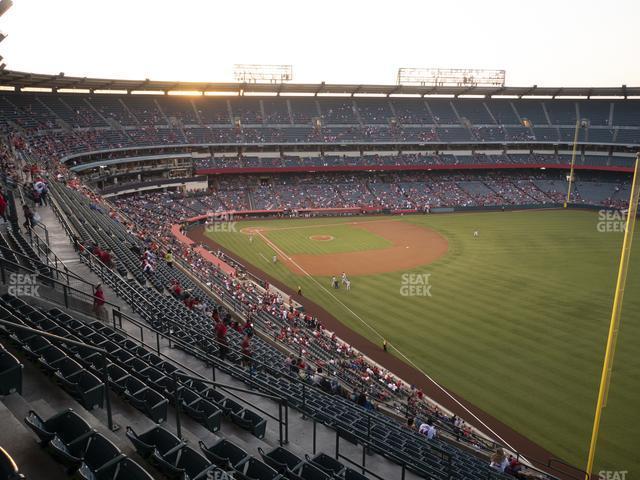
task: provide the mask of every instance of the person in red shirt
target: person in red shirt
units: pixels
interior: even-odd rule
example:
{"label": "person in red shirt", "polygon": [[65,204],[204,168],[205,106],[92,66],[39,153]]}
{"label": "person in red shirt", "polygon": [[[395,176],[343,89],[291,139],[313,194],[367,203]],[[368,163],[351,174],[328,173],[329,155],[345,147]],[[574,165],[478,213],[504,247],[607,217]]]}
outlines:
{"label": "person in red shirt", "polygon": [[245,334],[242,341],[241,345],[242,361],[241,360],[242,365],[251,368],[252,364],[251,360],[252,354],[251,349],[250,338],[251,338],[249,334]]}
{"label": "person in red shirt", "polygon": [[7,219],[6,214],[6,209],[8,204],[6,200],[2,191],[0,189],[0,216],[6,223]]}
{"label": "person in red shirt", "polygon": [[107,250],[101,250],[99,254],[99,258],[105,266],[110,267],[112,266],[112,260],[110,252]]}
{"label": "person in red shirt", "polygon": [[227,331],[227,327],[223,321],[220,320],[216,322],[215,327],[216,340],[218,344],[218,353],[221,360],[225,360],[228,350]]}
{"label": "person in red shirt", "polygon": [[95,314],[98,319],[105,322],[108,320],[108,316],[107,311],[105,305],[105,297],[104,292],[102,289],[101,284],[98,284],[95,289],[94,294],[93,309]]}

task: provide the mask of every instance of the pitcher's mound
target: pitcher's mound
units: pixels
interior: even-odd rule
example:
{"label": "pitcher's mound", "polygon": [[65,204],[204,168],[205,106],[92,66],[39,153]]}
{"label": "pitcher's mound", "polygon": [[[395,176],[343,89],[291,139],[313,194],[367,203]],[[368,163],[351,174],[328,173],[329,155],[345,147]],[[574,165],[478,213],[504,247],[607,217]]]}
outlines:
{"label": "pitcher's mound", "polygon": [[327,242],[325,241],[330,241],[334,240],[334,237],[330,235],[313,235],[308,238],[311,240],[318,241],[322,241]]}

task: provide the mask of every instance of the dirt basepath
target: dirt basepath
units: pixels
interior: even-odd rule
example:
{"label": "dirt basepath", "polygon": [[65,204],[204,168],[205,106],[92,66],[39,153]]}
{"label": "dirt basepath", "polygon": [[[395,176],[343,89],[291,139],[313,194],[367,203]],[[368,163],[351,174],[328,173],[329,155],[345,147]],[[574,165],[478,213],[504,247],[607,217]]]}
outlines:
{"label": "dirt basepath", "polygon": [[[444,392],[442,387],[429,380],[424,374],[395,356],[383,351],[380,345],[375,344],[349,328],[343,324],[322,307],[306,298],[302,299],[298,298],[296,292],[291,288],[252,265],[246,265],[247,269],[258,278],[262,278],[304,304],[306,311],[318,317],[326,328],[376,362],[408,382],[422,389],[426,395],[449,410],[475,425],[481,430],[487,430],[473,420],[460,404],[470,411],[509,444],[529,460],[536,459],[536,465],[540,467],[539,461],[545,463],[552,459],[558,459],[552,453],[500,421],[496,418],[480,409],[465,399],[449,391]],[[211,250],[220,250],[232,258],[239,258],[234,253],[215,242],[204,234],[204,226],[199,226],[190,230],[188,236],[195,242],[210,246]],[[576,478],[567,476],[556,472],[556,476],[567,479]]]}
{"label": "dirt basepath", "polygon": [[316,276],[329,276],[345,272],[350,276],[367,275],[397,271],[407,270],[431,263],[448,252],[448,243],[445,237],[433,230],[406,222],[400,222],[399,221],[354,222],[349,224],[352,228],[364,230],[391,241],[392,247],[381,249],[318,255],[300,254],[290,256],[293,262],[285,262],[292,272],[298,275],[303,275],[302,270],[291,263],[298,265],[311,275]]}

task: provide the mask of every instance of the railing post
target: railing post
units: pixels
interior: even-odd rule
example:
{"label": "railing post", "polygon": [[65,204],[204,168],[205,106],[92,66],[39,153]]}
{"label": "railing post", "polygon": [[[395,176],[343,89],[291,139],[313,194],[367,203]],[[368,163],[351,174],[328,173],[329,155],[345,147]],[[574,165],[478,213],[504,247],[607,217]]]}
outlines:
{"label": "railing post", "polygon": [[176,421],[176,429],[178,438],[182,439],[181,429],[180,408],[180,388],[178,384],[178,378],[175,372],[173,374],[173,378],[175,394],[175,399]]}
{"label": "railing post", "polygon": [[288,426],[289,421],[288,416],[289,418],[288,411],[289,411],[288,406],[288,400],[285,398],[283,398],[284,405],[285,411],[285,444],[289,444],[288,436],[289,438],[289,424]]}
{"label": "railing post", "polygon": [[[302,419],[305,420],[307,419],[306,410],[306,385],[303,381],[302,386],[302,413],[303,411]],[[315,420],[314,422],[314,432],[315,430]]]}
{"label": "railing post", "polygon": [[108,369],[108,363],[106,354],[102,352],[103,370],[103,381],[105,389],[105,401],[107,413],[108,428],[112,431],[116,432],[120,428],[117,424],[113,423],[111,404],[110,397],[110,383]]}
{"label": "railing post", "polygon": [[338,459],[339,459],[339,452],[340,436],[339,429],[336,429],[336,433],[335,450],[335,458]]}
{"label": "railing post", "polygon": [[160,352],[160,336],[158,332],[156,332],[156,348],[158,355]]}
{"label": "railing post", "polygon": [[283,416],[282,405],[282,401],[280,401],[279,403],[278,401],[279,413],[279,442],[280,446],[284,446],[283,439]]}
{"label": "railing post", "polygon": [[401,480],[405,480],[406,470],[406,464],[404,463],[402,464],[401,475]]}
{"label": "railing post", "polygon": [[[212,363],[212,381],[215,382],[216,382],[216,375],[215,364]],[[212,387],[215,389],[215,386]]]}
{"label": "railing post", "polygon": [[313,446],[312,451],[314,456],[316,453],[316,446],[317,442],[316,433],[317,427],[315,418],[313,418]]}
{"label": "railing post", "polygon": [[68,294],[68,290],[66,285],[63,285],[63,292],[65,307],[68,308],[69,308]]}

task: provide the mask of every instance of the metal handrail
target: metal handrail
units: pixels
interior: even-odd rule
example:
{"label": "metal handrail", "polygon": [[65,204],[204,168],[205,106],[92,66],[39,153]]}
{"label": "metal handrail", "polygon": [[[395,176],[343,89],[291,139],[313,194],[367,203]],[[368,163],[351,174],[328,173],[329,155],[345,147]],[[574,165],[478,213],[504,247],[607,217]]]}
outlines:
{"label": "metal handrail", "polygon": [[[303,418],[311,418],[314,422],[314,427],[316,422],[325,423],[316,415],[310,412],[306,406],[306,393],[308,389],[326,394],[326,392],[311,384],[305,382],[298,378],[286,374],[260,361],[252,360],[252,362],[259,365],[264,369],[289,380],[302,385],[303,405],[295,407],[304,413]],[[215,365],[219,365],[222,361],[208,354],[196,346],[188,344],[179,340],[174,340],[174,344],[181,345],[185,350],[197,351],[199,356],[204,357],[212,366],[215,370]],[[359,442],[363,444],[369,449],[377,450],[369,444],[370,436],[370,427],[368,430],[368,438],[354,433],[353,436],[358,438]],[[331,423],[329,426],[336,430],[340,428],[344,430],[348,429],[350,425],[339,420]],[[450,456],[447,452],[434,445],[429,444],[430,448],[444,457]],[[149,326],[144,326],[149,330],[165,338],[171,339],[172,336],[160,332]],[[394,461],[401,466],[406,467],[406,462],[394,455]],[[371,412],[364,411],[359,412],[365,415],[369,423],[374,416]],[[139,325],[139,322],[125,315],[124,316],[133,323]],[[419,467],[423,469],[428,467],[420,462]],[[181,367],[185,367],[181,364],[172,359],[171,360]],[[196,379],[207,383],[199,375]],[[211,340],[214,344],[223,345],[215,340]],[[249,383],[256,384],[255,380],[250,379]],[[243,355],[238,349],[236,353]],[[262,385],[263,388],[269,388],[265,385]],[[268,412],[261,411],[269,416]],[[251,394],[256,392],[247,391]],[[314,434],[314,443],[315,441],[315,432]],[[237,398],[242,399],[234,395]]]}
{"label": "metal handrail", "polygon": [[4,325],[14,329],[32,333],[52,340],[64,344],[69,344],[83,347],[100,353],[102,357],[103,365],[103,377],[105,401],[107,413],[108,426],[111,431],[116,431],[119,427],[113,423],[110,396],[110,381],[108,371],[108,352],[104,349],[66,338],[53,334],[29,327],[0,319],[0,325]]}
{"label": "metal handrail", "polygon": [[43,240],[36,232],[32,232],[32,235],[28,235],[31,242],[31,246],[36,249],[36,253],[39,253],[44,256],[48,267],[50,262],[54,265],[56,269],[59,269],[59,265],[61,264],[67,276],[71,276],[80,281],[84,281],[81,277],[69,269],[66,265],[50,247],[48,241]]}
{"label": "metal handrail", "polygon": [[[15,250],[11,248],[0,245],[0,249],[3,253],[7,251],[14,255],[22,258],[46,268],[55,273],[58,279],[62,273],[67,279],[67,286],[69,283],[69,276],[71,276],[76,280],[80,282],[94,287],[91,283],[83,279],[76,274],[71,271],[65,266],[65,270],[61,270],[55,266],[50,265],[42,262],[39,258],[35,259]],[[28,266],[23,268],[28,269]],[[32,271],[34,273],[38,272]]]}
{"label": "metal handrail", "polygon": [[[279,409],[279,416],[277,417],[254,405],[250,404],[253,409],[257,410],[266,415],[270,418],[279,422],[279,442],[281,446],[288,443],[288,402],[286,398],[271,395],[245,389],[226,384],[194,377],[174,371],[172,375],[174,383],[174,387],[176,392],[175,397],[176,418],[177,432],[179,438],[181,438],[180,408],[179,405],[181,386],[179,385],[178,378],[193,379],[212,386],[217,387],[224,391],[231,390],[253,395],[269,399],[278,403]],[[234,395],[237,398],[239,398],[244,402],[249,403],[241,398]],[[283,416],[283,407],[284,409],[284,419]]]}
{"label": "metal handrail", "polygon": [[[91,297],[92,303],[95,298],[93,293],[89,294],[66,284],[55,279],[46,277],[46,281],[62,287],[65,300],[65,307],[69,309],[68,298],[69,292],[76,292],[87,297]],[[7,283],[6,278],[5,265],[9,265],[33,275],[42,275],[42,274],[4,258],[0,258],[0,278],[5,285]],[[104,303],[120,311],[120,305],[106,301]]]}

